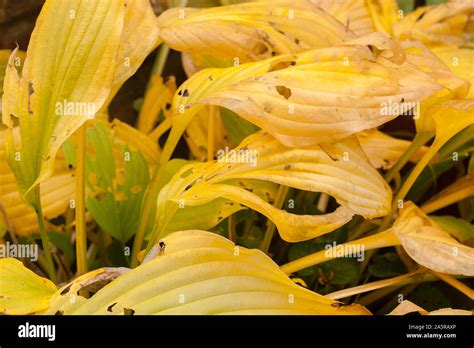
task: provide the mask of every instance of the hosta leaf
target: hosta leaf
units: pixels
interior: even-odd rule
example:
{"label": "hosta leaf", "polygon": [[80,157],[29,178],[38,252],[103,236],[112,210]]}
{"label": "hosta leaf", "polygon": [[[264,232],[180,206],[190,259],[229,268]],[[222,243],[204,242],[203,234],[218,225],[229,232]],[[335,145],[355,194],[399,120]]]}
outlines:
{"label": "hosta leaf", "polygon": [[[192,164],[181,169],[161,191],[158,200],[158,226],[164,227],[176,210],[179,203],[191,206],[206,204],[217,197],[222,197],[249,207],[265,215],[275,222],[283,239],[290,241],[299,241],[312,238],[336,229],[348,221],[355,213],[370,218],[385,215],[388,211],[391,198],[391,192],[387,185],[369,163],[357,143],[350,140],[332,144],[325,144],[325,150],[318,146],[299,148],[286,147],[268,134],[260,132],[247,138],[233,151],[213,162]],[[335,197],[341,206],[333,213],[315,216],[291,214],[276,208],[248,189],[238,179],[264,180],[308,191],[323,192]]]}
{"label": "hosta leaf", "polygon": [[213,158],[218,151],[232,148],[236,145],[230,141],[228,132],[224,125],[219,112],[211,113],[211,107],[204,107],[189,124],[184,134],[184,138],[186,141],[191,152],[196,160],[203,161],[207,159],[209,124],[212,118],[213,125],[214,149]]}
{"label": "hosta leaf", "polygon": [[430,216],[430,220],[431,219],[449,233],[462,243],[469,246],[474,247],[474,225],[462,219],[451,216]]}
{"label": "hosta leaf", "polygon": [[469,247],[460,243],[456,239],[440,226],[426,216],[421,210],[411,203],[407,202],[393,226],[393,230],[408,254],[412,258],[418,263],[430,269],[440,272],[450,274],[456,274],[470,276],[474,275],[474,248]]}
{"label": "hosta leaf", "polygon": [[424,100],[419,106],[418,114],[414,113],[417,132],[422,132],[432,134],[435,132],[435,125],[428,109],[434,104],[439,103],[452,99],[463,99],[469,92],[470,85],[469,82],[457,76],[434,54],[425,46],[421,42],[405,41],[402,45],[407,56],[407,61],[415,65],[429,76],[437,83],[445,87]]}
{"label": "hosta leaf", "polygon": [[433,53],[445,63],[451,70],[455,74],[471,83],[469,93],[465,98],[474,98],[474,45],[466,44],[462,46],[440,46],[432,49]]}
{"label": "hosta leaf", "polygon": [[[52,219],[65,212],[75,194],[75,134],[64,143],[63,151],[59,151],[56,157],[54,175],[44,181],[41,185],[41,200],[45,219]],[[0,131],[0,201],[4,206],[11,224],[18,235],[30,235],[38,230],[36,211],[23,201],[17,189],[14,176],[5,158],[4,140],[6,135],[6,131]],[[125,144],[133,151],[141,152],[151,169],[155,166],[159,157],[159,152],[157,147],[147,136],[135,129],[115,119],[112,124],[103,123],[107,127],[113,129],[115,148],[114,153],[118,162],[123,156],[119,149]],[[13,135],[16,144],[19,138],[19,130],[16,126],[13,130]],[[89,146],[87,152],[94,152],[93,148]],[[123,166],[117,169],[122,170]]]}
{"label": "hosta leaf", "polygon": [[[141,200],[149,182],[149,169],[142,153],[130,151],[128,147],[124,146],[121,151],[121,164],[115,162],[115,157],[113,153],[113,139],[111,134],[102,123],[98,123],[96,127],[88,130],[88,140],[92,143],[95,150],[95,154],[88,154],[86,161],[86,182],[92,193],[86,200],[86,207],[98,224],[106,231],[124,244],[130,239],[136,228],[140,214]],[[124,173],[117,178],[117,171],[121,166]]]}
{"label": "hosta leaf", "polygon": [[461,161],[470,155],[469,153],[470,149],[474,149],[474,125],[471,125],[458,133],[454,136],[440,148],[430,164],[426,166],[415,182],[406,199],[418,204],[429,188],[433,186],[436,187],[437,178],[458,163],[455,159]]}
{"label": "hosta leaf", "polygon": [[149,1],[137,0],[125,0],[124,22],[116,59],[115,61],[113,87],[108,99],[107,105],[111,100],[124,82],[135,73],[148,55],[157,47],[160,42],[159,37],[159,29],[157,25],[157,20],[152,7]]}
{"label": "hosta leaf", "polygon": [[120,267],[115,268],[103,267],[89,272],[76,278],[61,288],[52,295],[49,300],[49,308],[45,308],[44,312],[38,314],[51,314],[58,315],[67,314],[82,305],[87,300],[82,296],[80,296],[80,291],[85,291],[95,293],[105,285],[130,270],[128,268]]}
{"label": "hosta leaf", "polygon": [[467,99],[463,100],[452,100],[438,104],[429,109],[428,112],[433,119],[436,126],[436,135],[432,145],[427,152],[427,157],[434,156],[434,153],[438,152],[442,147],[445,144],[454,136],[464,129],[474,124],[474,99]]}
{"label": "hosta leaf", "polygon": [[250,135],[257,132],[259,129],[258,127],[244,119],[239,117],[238,115],[231,111],[225,108],[220,108],[220,112],[222,120],[226,129],[227,130],[232,141],[237,144],[241,142],[245,138]]}
{"label": "hosta leaf", "polygon": [[[137,123],[137,129],[148,135],[156,127],[161,113],[166,118],[171,117],[171,105],[173,96],[176,91],[176,81],[172,76],[165,81],[164,82],[162,76],[153,75],[151,79],[149,88],[146,93],[139,115]],[[159,139],[153,139],[156,141]]]}
{"label": "hosta leaf", "polygon": [[[76,0],[66,2],[50,0],[45,3],[40,14],[30,40],[25,64],[20,77],[14,66],[15,54],[11,56],[6,73],[2,106],[3,123],[12,128],[14,116],[19,118],[21,138],[21,147],[15,148],[11,132],[7,139],[7,150],[8,160],[17,180],[18,187],[24,199],[33,206],[39,206],[38,184],[52,174],[56,154],[64,140],[99,110],[109,95],[114,75],[113,67],[123,26],[124,1],[95,1],[85,2]],[[20,161],[15,160],[16,151],[22,156]],[[70,105],[76,106],[70,111]],[[81,103],[79,108],[76,103]]]}
{"label": "hosta leaf", "polygon": [[[0,131],[0,201],[4,207],[8,217],[8,219],[17,235],[28,235],[34,232],[38,231],[37,219],[36,214],[33,208],[25,203],[18,191],[14,175],[6,160],[5,147],[5,139],[7,131]],[[64,158],[62,151],[59,151],[55,163],[55,174],[42,183],[41,199],[44,215],[47,219],[56,217],[65,211],[69,205],[70,201],[74,196],[75,188],[74,169],[69,167]],[[15,140],[19,139],[19,127],[13,128],[13,136]]]}
{"label": "hosta leaf", "polygon": [[[409,146],[411,142],[404,140],[398,139],[387,135],[375,129],[364,131],[356,134],[362,148],[366,154],[371,164],[376,168],[388,169],[394,165]],[[417,162],[426,151],[426,147],[421,147],[410,159],[411,162]]]}
{"label": "hosta leaf", "polygon": [[[0,48],[0,95],[4,94],[3,93],[3,86],[5,74],[10,55],[12,54],[12,50],[1,50]],[[24,51],[17,50],[16,54],[16,58],[14,62],[14,66],[16,67],[19,72],[21,72],[24,63],[25,55],[26,55]],[[0,101],[0,107],[1,105],[1,99]],[[0,116],[1,114],[1,109],[0,111]],[[0,128],[1,130],[1,126],[0,124]]]}
{"label": "hosta leaf", "polygon": [[[377,31],[384,32],[391,35],[392,29],[392,25],[397,22],[398,10],[397,2],[393,0],[357,0],[345,1],[323,0],[310,0],[311,3],[318,6],[341,22],[345,27],[349,29],[359,36],[365,35]],[[294,6],[302,2],[300,1],[285,0],[281,2]],[[227,0],[229,1],[220,1],[224,4],[243,2],[238,0],[235,1]],[[252,1],[267,2],[271,3],[275,0],[254,0]]]}
{"label": "hosta leaf", "polygon": [[212,228],[229,216],[245,208],[245,207],[230,201],[220,198],[218,198],[208,203],[200,206],[192,207],[186,207],[178,209],[172,220],[170,222],[167,227],[167,233],[191,228],[208,229]]}
{"label": "hosta leaf", "polygon": [[[352,41],[343,45],[308,51],[295,55],[283,55],[262,61],[224,69],[207,69],[195,74],[179,88],[174,100],[173,130],[170,136],[171,142],[177,142],[177,136],[204,104],[224,106],[265,130],[288,146],[306,146],[341,138],[357,132],[385,123],[411,108],[411,103],[418,103],[426,97],[443,88],[430,77],[410,64],[403,63],[404,55],[400,46],[380,33]],[[383,106],[402,101],[398,113],[385,110]],[[378,47],[381,51],[373,53],[366,45]],[[386,60],[385,56],[391,57],[392,61]]]}
{"label": "hosta leaf", "polygon": [[48,279],[40,277],[26,267],[19,261],[13,258],[0,258],[0,312],[6,314],[31,314],[48,308],[50,297],[54,294],[57,289],[55,285]]}
{"label": "hosta leaf", "polygon": [[162,240],[164,248],[155,248],[145,259],[143,264],[119,276],[88,299],[82,299],[71,307],[68,294],[76,294],[78,287],[68,290],[68,285],[58,291],[51,301],[52,305],[46,313],[51,314],[60,311],[64,314],[117,314],[132,313],[136,315],[149,314],[320,314],[369,314],[365,308],[357,305],[339,306],[333,301],[293,283],[278,267],[272,260],[259,250],[251,250],[241,247],[236,247],[231,241],[212,233],[194,230],[174,233]]}
{"label": "hosta leaf", "polygon": [[398,21],[398,8],[396,0],[360,0],[344,1],[322,0],[313,0],[312,2],[320,7],[344,24],[355,33],[360,36],[376,31],[384,32],[388,34],[392,33],[392,25]]}
{"label": "hosta leaf", "polygon": [[461,1],[453,1],[435,6],[420,7],[407,15],[400,21],[393,26],[393,32],[395,37],[401,41],[408,39],[415,40],[419,40],[427,44],[433,45],[450,44],[459,44],[465,41],[465,37],[474,33],[474,27],[472,23],[471,17],[474,12],[474,4],[469,1]]}
{"label": "hosta leaf", "polygon": [[[168,46],[176,50],[189,53],[193,56],[195,64],[199,67],[225,67],[234,65],[236,60],[241,63],[265,59],[280,54],[300,51],[304,49],[330,46],[355,37],[339,22],[308,0],[302,0],[295,2],[277,0],[270,3],[265,2],[247,3],[230,6],[224,6],[201,10],[188,8],[183,9],[173,8],[163,13],[159,18],[160,36]],[[309,32],[306,28],[313,28]]]}

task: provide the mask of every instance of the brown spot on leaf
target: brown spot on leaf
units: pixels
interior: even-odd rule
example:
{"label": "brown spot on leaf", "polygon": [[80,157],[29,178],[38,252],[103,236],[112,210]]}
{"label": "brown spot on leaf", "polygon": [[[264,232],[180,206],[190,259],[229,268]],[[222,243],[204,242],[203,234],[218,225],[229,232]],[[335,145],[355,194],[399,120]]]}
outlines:
{"label": "brown spot on leaf", "polygon": [[113,307],[118,303],[113,303],[112,305],[108,306],[107,311],[109,312],[113,312]]}
{"label": "brown spot on leaf", "polygon": [[124,315],[134,315],[135,312],[136,311],[130,308],[124,308]]}
{"label": "brown spot on leaf", "polygon": [[280,61],[270,66],[268,72],[270,72],[276,71],[288,68],[289,66],[293,66],[297,64],[296,63],[295,61]]}
{"label": "brown spot on leaf", "polygon": [[278,93],[286,99],[290,99],[289,98],[292,94],[291,90],[288,88],[284,86],[280,85],[281,86],[276,86],[276,89]]}

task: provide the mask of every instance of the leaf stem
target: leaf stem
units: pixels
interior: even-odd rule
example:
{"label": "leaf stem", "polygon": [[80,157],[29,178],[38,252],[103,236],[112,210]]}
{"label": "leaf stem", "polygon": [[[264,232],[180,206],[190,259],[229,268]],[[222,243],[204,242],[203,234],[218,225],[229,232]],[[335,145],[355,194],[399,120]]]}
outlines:
{"label": "leaf stem", "polygon": [[[274,235],[275,230],[276,226],[269,218],[267,221],[267,225],[265,233],[264,238],[261,243],[260,248],[263,252],[268,253],[269,248]],[[277,209],[281,209],[288,193],[289,187],[284,185],[280,185],[277,192],[275,199],[274,205]]]}
{"label": "leaf stem", "polygon": [[459,190],[458,190],[449,194],[441,196],[437,198],[422,205],[421,208],[426,214],[429,214],[452,204],[470,196],[474,195],[474,186],[469,186]]}
{"label": "leaf stem", "polygon": [[77,273],[79,275],[86,273],[88,269],[87,262],[87,239],[86,235],[85,206],[85,169],[86,137],[87,123],[79,128],[78,133],[78,142],[76,166],[76,201],[75,203],[76,207],[75,211],[76,227],[76,251]]}
{"label": "leaf stem", "polygon": [[385,175],[385,179],[389,184],[394,178],[406,164],[415,153],[430,139],[431,139],[432,135],[427,133],[417,133],[407,149],[404,152],[393,167],[392,166]]}
{"label": "leaf stem", "polygon": [[380,226],[379,230],[385,230],[390,225],[393,215],[397,209],[400,200],[403,200],[413,185],[416,181],[418,177],[431,160],[436,154],[440,146],[438,145],[434,147],[434,143],[423,156],[410,173],[407,179],[405,180],[400,189],[395,196],[393,200],[391,211],[388,215],[385,216]]}
{"label": "leaf stem", "polygon": [[342,254],[336,251],[331,252],[333,248],[320,251],[306,256],[283,265],[280,269],[285,273],[290,274],[306,268],[335,258],[347,256],[353,249],[346,246],[356,245],[360,245],[364,251],[380,248],[398,245],[401,244],[390,228],[388,230],[360,239],[341,244],[336,246],[336,250],[340,248],[343,252]]}
{"label": "leaf stem", "polygon": [[214,160],[215,140],[215,128],[217,120],[219,116],[219,107],[217,106],[209,106],[208,126],[207,143],[207,161],[212,161]]}
{"label": "leaf stem", "polygon": [[[364,284],[359,286],[353,287],[330,293],[325,296],[331,299],[335,299],[335,300],[344,298],[358,294],[387,287],[396,285],[402,282],[413,278],[419,276],[421,272],[425,271],[417,270],[406,274],[392,278],[386,279]],[[422,279],[422,277],[419,278]]]}
{"label": "leaf stem", "polygon": [[[159,75],[157,76],[162,76],[164,69],[170,50],[169,45],[168,47],[165,43],[161,43],[152,69],[152,76]],[[150,78],[146,88],[147,91],[151,86],[151,84],[152,78]]]}
{"label": "leaf stem", "polygon": [[43,213],[41,203],[36,207],[37,218],[39,227],[39,229],[46,261],[47,271],[48,275],[55,284],[57,280],[53,261],[51,251],[49,245],[49,239],[47,235],[47,232],[45,228]]}
{"label": "leaf stem", "polygon": [[438,272],[431,270],[431,273],[440,279],[458,290],[462,293],[464,294],[472,300],[474,299],[474,290],[470,288],[466,285],[453,277],[449,275]]}
{"label": "leaf stem", "polygon": [[228,217],[228,239],[235,243],[236,241],[236,218],[235,214],[233,214]]}
{"label": "leaf stem", "polygon": [[145,194],[139,223],[137,231],[135,235],[130,262],[132,268],[137,266],[139,261],[137,257],[138,254],[142,248],[147,227],[150,220],[151,214],[157,203],[156,201],[161,187],[161,180],[164,174],[164,170],[178,142],[179,138],[182,133],[180,129],[173,127],[162,152],[159,163],[152,178]]}

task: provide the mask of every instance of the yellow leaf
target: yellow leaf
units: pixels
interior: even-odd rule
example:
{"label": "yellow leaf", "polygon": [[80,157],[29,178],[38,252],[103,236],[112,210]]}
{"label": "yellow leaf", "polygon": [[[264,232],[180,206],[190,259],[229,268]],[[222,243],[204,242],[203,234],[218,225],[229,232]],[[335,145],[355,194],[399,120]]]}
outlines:
{"label": "yellow leaf", "polygon": [[473,124],[474,124],[474,99],[455,100],[455,99],[436,104],[429,108],[426,112],[423,123],[423,127],[427,126],[428,130],[433,127],[428,124],[433,122],[436,134],[433,142],[407,178],[397,194],[396,200],[405,197],[405,196],[423,170],[437,154],[441,147],[459,132]]}
{"label": "yellow leaf", "polygon": [[0,258],[0,312],[7,314],[12,314],[19,315],[30,314],[41,311],[49,307],[49,300],[58,288],[49,280],[39,276],[27,268],[19,261],[13,258]]}
{"label": "yellow leaf", "polygon": [[[38,231],[38,225],[35,211],[23,201],[17,188],[14,175],[5,159],[5,151],[4,142],[7,131],[0,131],[0,200],[6,211],[9,221],[17,235],[26,236]],[[75,195],[75,169],[67,165],[62,150],[56,156],[54,174],[41,183],[41,201],[46,219],[52,219],[64,213],[67,209]],[[145,135],[134,128],[115,119],[111,124],[103,123],[113,129],[115,148],[114,154],[116,159],[118,175],[123,168],[123,156],[119,148],[126,143],[132,151],[138,151],[142,153],[150,168],[153,169],[156,165],[160,156],[159,147]],[[12,132],[16,145],[19,141],[19,127],[15,127]],[[68,139],[74,144],[77,136],[73,135]],[[92,155],[93,148],[87,148],[87,154]],[[104,122],[97,120],[92,122]]]}
{"label": "yellow leaf", "polygon": [[323,0],[313,0],[312,2],[319,6],[347,26],[351,30],[359,36],[368,34],[375,31],[384,32],[391,35],[392,29],[392,25],[398,21],[398,7],[396,1],[392,0],[357,0],[345,1]]}
{"label": "yellow leaf", "polygon": [[434,106],[428,110],[436,125],[436,136],[430,148],[427,152],[428,156],[430,156],[435,153],[451,138],[465,128],[466,128],[474,123],[474,99],[466,99],[462,100],[451,100]]}
{"label": "yellow leaf", "polygon": [[210,116],[210,107],[206,107],[201,109],[195,118],[190,123],[184,133],[184,138],[188,145],[191,152],[196,160],[201,161],[206,160],[207,156],[209,125],[210,117],[213,117],[214,126],[213,138],[214,136],[214,153],[218,152],[219,150],[233,148],[233,144],[230,139],[229,135],[219,114]]}
{"label": "yellow leaf", "polygon": [[171,117],[172,98],[176,91],[176,82],[174,77],[170,77],[164,82],[162,76],[153,75],[150,82],[150,86],[145,95],[143,103],[138,117],[137,126],[138,130],[146,134],[148,134],[154,130],[161,111],[166,119],[167,118]]}
{"label": "yellow leaf", "polygon": [[474,12],[474,3],[471,1],[457,0],[434,6],[420,7],[407,15],[400,21],[393,26],[393,31],[395,38],[401,41],[409,39],[412,40],[419,40],[428,45],[461,44],[468,36],[474,34],[474,26],[471,18]]}
{"label": "yellow leaf", "polygon": [[469,92],[466,98],[474,98],[474,45],[467,43],[461,46],[441,46],[433,48],[432,52],[448,66],[455,75],[470,82],[471,84]]}
{"label": "yellow leaf", "polygon": [[432,220],[411,202],[407,202],[393,225],[392,230],[400,241],[403,247],[410,257],[422,266],[441,273],[463,275],[470,276],[474,276],[474,249],[460,243],[451,235]]}
{"label": "yellow leaf", "polygon": [[290,1],[275,0],[270,3],[266,2],[247,3],[203,9],[170,9],[159,16],[158,23],[160,30],[160,36],[167,45],[176,50],[186,52],[192,55],[194,62],[199,68],[210,67],[225,67],[243,63],[265,59],[280,54],[300,51],[304,49],[329,46],[340,43],[355,37],[353,33],[332,17],[308,0]]}
{"label": "yellow leaf", "polygon": [[115,268],[103,267],[89,272],[73,280],[59,289],[51,297],[49,301],[49,305],[44,311],[38,314],[50,314],[54,315],[61,314],[67,314],[80,306],[86,302],[86,299],[81,295],[81,291],[94,293],[96,292],[105,285],[128,271],[130,269],[122,267]]}
{"label": "yellow leaf", "polygon": [[[370,218],[382,216],[388,213],[391,199],[391,191],[379,174],[370,164],[358,145],[350,139],[332,144],[325,144],[324,150],[318,146],[299,148],[286,147],[268,134],[261,132],[247,137],[239,146],[228,153],[219,155],[217,161],[191,164],[182,168],[161,191],[158,200],[157,221],[161,231],[175,212],[180,202],[188,206],[193,206],[205,204],[220,196],[247,206],[265,215],[275,223],[283,239],[293,242],[309,239],[334,230],[350,220],[355,213]],[[324,215],[296,215],[277,209],[256,194],[244,188],[239,180],[248,179],[268,181],[308,191],[323,192],[334,197],[341,206],[335,212]]]}
{"label": "yellow leaf", "polygon": [[[395,138],[387,135],[382,132],[375,129],[364,131],[356,134],[362,148],[370,162],[375,168],[389,169],[398,161],[401,156],[410,145],[410,141]],[[427,149],[426,147],[421,147],[410,159],[411,162],[417,162],[423,155]]]}
{"label": "yellow leaf", "polygon": [[[20,77],[14,67],[15,53],[10,57],[5,78],[2,108],[3,122],[11,128],[13,124],[12,117],[19,117],[21,144],[20,148],[15,148],[11,132],[7,137],[7,146],[6,151],[9,163],[16,177],[19,190],[26,201],[33,206],[38,206],[39,202],[38,184],[43,181],[52,174],[56,154],[63,142],[89,118],[93,117],[108,98],[114,77],[114,65],[123,25],[124,15],[124,0],[92,1],[85,2],[76,0],[66,2],[55,0],[47,0],[43,7],[30,40],[24,67]],[[17,153],[21,154],[21,161],[14,160]]]}
{"label": "yellow leaf", "polygon": [[159,315],[172,314],[194,315],[201,314],[331,314],[371,314],[361,305],[340,306],[339,303],[312,292],[292,282],[269,257],[259,250],[235,246],[232,242],[213,233],[194,230],[173,233],[167,237],[147,255],[143,264],[119,276],[88,299],[81,299],[78,305],[70,306],[69,293],[76,294],[77,287],[66,292],[68,286],[56,293],[54,303],[45,314],[53,314],[60,310],[63,314],[116,314],[132,313],[136,315],[155,314]]}
{"label": "yellow leaf", "polygon": [[[190,121],[203,104],[218,105],[228,108],[271,134],[288,146],[307,146],[342,138],[354,133],[380,125],[394,118],[425,98],[444,88],[429,76],[409,63],[404,62],[404,54],[401,47],[383,34],[377,33],[337,46],[307,51],[294,55],[284,55],[259,62],[223,69],[207,69],[195,74],[179,88],[174,100],[173,130],[169,140],[176,141],[175,137]],[[396,113],[384,105],[401,104]],[[367,45],[373,47],[373,53]]]}
{"label": "yellow leaf", "polygon": [[[4,94],[3,93],[3,86],[5,74],[9,58],[13,51],[9,50],[1,50],[0,48],[0,95]],[[25,56],[25,52],[23,51],[18,50],[17,53],[17,57],[14,63],[15,67],[21,72],[24,62]],[[0,116],[2,111],[0,109]],[[0,101],[0,107],[1,105],[1,99]],[[2,129],[0,124],[0,130]]]}
{"label": "yellow leaf", "polygon": [[159,33],[159,29],[157,25],[157,19],[153,11],[150,1],[136,0],[125,0],[125,8],[123,28],[118,49],[117,56],[115,61],[113,87],[105,106],[110,102],[124,82],[135,73],[148,55],[160,44]]}
{"label": "yellow leaf", "polygon": [[407,60],[425,73],[438,84],[445,88],[433,94],[420,103],[417,114],[414,117],[417,130],[420,133],[434,134],[435,130],[435,124],[428,110],[432,105],[452,99],[462,99],[468,94],[470,86],[469,82],[457,76],[434,54],[424,45],[420,42],[406,41],[401,44],[407,56]]}

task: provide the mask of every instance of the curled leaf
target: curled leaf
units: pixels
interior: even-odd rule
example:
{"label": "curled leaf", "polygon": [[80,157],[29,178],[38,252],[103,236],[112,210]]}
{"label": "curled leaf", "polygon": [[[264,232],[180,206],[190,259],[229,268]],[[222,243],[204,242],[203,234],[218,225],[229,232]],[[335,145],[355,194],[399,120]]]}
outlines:
{"label": "curled leaf", "polygon": [[[9,59],[12,53],[12,50],[4,50],[0,49],[0,97],[3,93],[3,86],[5,74]],[[18,50],[17,52],[16,50],[16,56],[14,64],[15,67],[21,72],[24,63],[25,55],[26,55],[24,51],[22,51]],[[0,101],[0,110],[1,108],[1,99]],[[1,109],[0,111],[0,116],[1,114]],[[0,124],[0,128],[1,130],[1,126]]]}
{"label": "curled leaf", "polygon": [[[72,151],[72,156],[65,152],[65,146],[56,156],[54,174],[41,183],[41,201],[44,215],[47,220],[55,218],[66,211],[75,195],[75,150],[74,146],[76,138],[73,134],[66,143],[67,149]],[[16,185],[15,177],[5,158],[5,139],[7,131],[0,131],[0,202],[4,206],[8,219],[16,234],[26,236],[38,231],[38,226],[36,214],[33,208],[25,203],[21,197]],[[112,129],[114,142],[114,153],[115,159],[119,164],[117,168],[118,175],[123,169],[123,154],[120,150],[125,144],[132,150],[142,154],[150,168],[156,166],[160,153],[156,144],[151,141],[148,137],[136,129],[115,119],[111,124],[101,121],[91,121],[91,126],[98,122],[102,122],[105,127]],[[15,127],[12,131],[15,145],[19,143],[19,128]],[[95,150],[89,146],[86,150],[90,156]]]}
{"label": "curled leaf", "polygon": [[152,7],[149,1],[137,0],[125,0],[125,7],[122,32],[115,62],[114,71],[113,88],[105,105],[107,106],[118,91],[122,84],[136,72],[146,58],[160,43],[159,34],[159,29],[157,25],[157,20]]}
{"label": "curled leaf", "polygon": [[427,217],[420,209],[410,202],[407,202],[393,226],[393,231],[399,239],[403,247],[410,257],[425,267],[441,273],[463,275],[470,276],[474,276],[474,249],[462,244],[451,235],[432,220]]}
{"label": "curled leaf", "polygon": [[47,314],[51,315],[60,314],[68,314],[86,302],[86,298],[82,296],[82,292],[87,292],[94,293],[115,279],[129,271],[129,269],[122,267],[116,268],[104,267],[92,271],[82,275],[63,286],[54,293],[49,300],[49,306],[42,312],[39,314]]}
{"label": "curled leaf", "polygon": [[[278,0],[272,2],[272,6],[265,2],[259,2],[209,8],[210,9],[174,8],[162,13],[157,21],[160,29],[160,36],[166,44],[176,50],[189,53],[198,67],[225,67],[235,65],[237,59],[238,63],[242,63],[266,59],[279,54],[295,52],[310,48],[330,46],[354,38],[354,34],[347,30],[342,24],[308,0],[302,0],[295,2]],[[306,28],[313,28],[309,32]]]}
{"label": "curled leaf", "polygon": [[[362,148],[366,154],[371,164],[376,168],[389,169],[396,163],[404,152],[410,145],[410,141],[395,138],[375,129],[364,131],[356,134]],[[427,149],[426,147],[421,147],[410,159],[411,162],[417,162],[423,155]]]}
{"label": "curled leaf", "polygon": [[474,98],[474,45],[470,44],[465,44],[461,46],[441,46],[433,48],[432,52],[448,66],[455,75],[470,82],[471,86],[468,94],[465,98]]}
{"label": "curled leaf", "polygon": [[[375,127],[388,121],[407,111],[428,96],[444,88],[429,76],[411,64],[404,62],[405,57],[401,47],[382,34],[378,33],[333,47],[305,51],[300,54],[279,56],[259,62],[223,69],[207,69],[195,74],[179,88],[173,103],[174,110],[172,140],[187,125],[203,104],[225,106],[268,132],[288,146],[306,146],[339,139],[360,131]],[[401,105],[394,113],[389,106],[393,104]]]}
{"label": "curled leaf", "polygon": [[[76,0],[65,2],[50,0],[45,3],[37,20],[27,51],[25,64],[20,76],[14,66],[15,52],[11,55],[6,71],[2,109],[3,121],[9,128],[13,127],[13,118],[18,117],[22,144],[18,147],[14,146],[11,130],[8,134],[6,151],[8,162],[15,175],[20,193],[29,204],[37,207],[39,203],[38,184],[51,175],[53,171],[56,154],[63,142],[88,119],[94,116],[107,99],[111,89],[114,76],[113,64],[116,56],[123,26],[124,1],[95,1],[85,2]],[[55,33],[55,39],[51,41],[51,33]],[[17,160],[20,153],[21,160]]]}
{"label": "curled leaf", "polygon": [[457,0],[434,6],[419,7],[414,11],[403,17],[404,18],[393,26],[393,32],[395,37],[401,41],[409,39],[414,40],[419,40],[430,45],[455,44],[459,44],[466,40],[466,36],[474,34],[474,24],[472,21],[472,16],[474,12],[474,4],[470,1]]}
{"label": "curled leaf", "polygon": [[[181,169],[162,190],[158,198],[158,226],[164,226],[179,204],[194,206],[208,203],[217,197],[222,197],[249,207],[258,211],[274,221],[283,239],[294,242],[312,238],[334,230],[348,221],[355,213],[370,218],[384,215],[388,212],[391,198],[391,191],[378,173],[371,166],[356,142],[348,140],[332,144],[325,144],[324,149],[318,146],[295,148],[285,146],[268,134],[260,132],[246,138],[238,147],[220,157],[214,162],[192,164]],[[296,215],[277,209],[241,184],[241,179],[248,179],[268,181],[308,191],[323,192],[334,197],[341,206],[334,212],[324,215]]]}
{"label": "curled leaf", "polygon": [[320,7],[344,24],[351,30],[359,36],[365,35],[375,31],[384,32],[388,34],[392,34],[392,25],[398,21],[398,7],[396,1],[392,0],[359,0],[345,1],[323,0],[313,0],[312,2]]}

